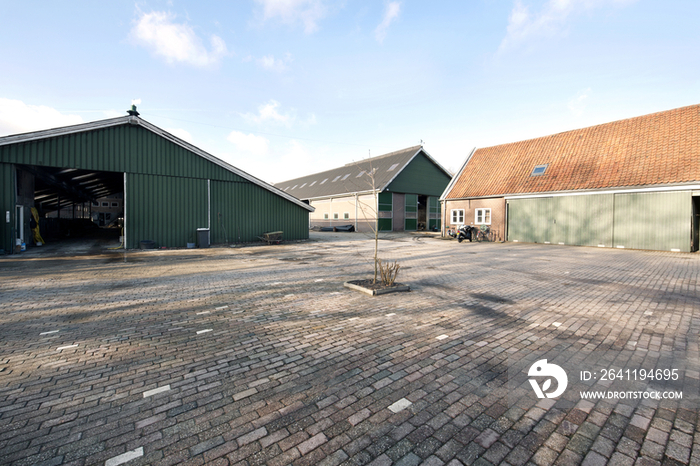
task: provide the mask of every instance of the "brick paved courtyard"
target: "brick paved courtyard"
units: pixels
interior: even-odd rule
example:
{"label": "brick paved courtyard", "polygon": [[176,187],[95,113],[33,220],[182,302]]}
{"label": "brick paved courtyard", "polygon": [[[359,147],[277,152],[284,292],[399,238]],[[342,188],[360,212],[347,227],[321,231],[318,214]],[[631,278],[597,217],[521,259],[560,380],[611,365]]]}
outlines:
{"label": "brick paved courtyard", "polygon": [[[458,243],[424,236],[391,236],[381,242],[382,257],[401,263],[400,281],[411,285],[413,292],[372,297],[341,287],[345,280],[368,277],[373,243],[357,234],[313,234],[311,242],[256,247],[66,255],[38,254],[0,258],[0,465],[177,464],[248,465],[401,465],[522,464],[649,465],[700,464],[698,405],[700,306],[700,255],[519,244]],[[527,370],[542,358],[563,367],[568,375],[568,388],[557,398],[536,398]],[[682,391],[683,399],[583,399],[579,392],[589,390]],[[678,369],[676,379],[601,381],[603,368],[626,370]],[[582,381],[581,370],[598,376]],[[546,393],[545,379],[536,379]]]}

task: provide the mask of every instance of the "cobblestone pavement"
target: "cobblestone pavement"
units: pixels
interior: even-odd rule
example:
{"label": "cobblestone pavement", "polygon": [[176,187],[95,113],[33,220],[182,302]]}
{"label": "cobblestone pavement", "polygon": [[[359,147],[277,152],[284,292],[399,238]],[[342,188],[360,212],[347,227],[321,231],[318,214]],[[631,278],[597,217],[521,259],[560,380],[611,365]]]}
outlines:
{"label": "cobblestone pavement", "polygon": [[[369,276],[373,243],[359,234],[314,234],[309,242],[273,246],[73,255],[30,255],[0,258],[0,463],[6,465],[180,464],[243,465],[551,465],[653,465],[700,464],[700,431],[698,427],[698,373],[700,316],[700,255],[521,244],[462,243],[414,235],[393,235],[380,242],[381,257],[401,263],[400,281],[411,285],[412,292],[371,297],[342,287],[344,281]],[[565,369],[569,385],[560,397],[538,399],[535,388],[551,394],[559,384],[532,372],[546,360]],[[582,399],[582,390],[615,391],[625,398]],[[683,399],[644,398],[650,393],[680,393]]]}

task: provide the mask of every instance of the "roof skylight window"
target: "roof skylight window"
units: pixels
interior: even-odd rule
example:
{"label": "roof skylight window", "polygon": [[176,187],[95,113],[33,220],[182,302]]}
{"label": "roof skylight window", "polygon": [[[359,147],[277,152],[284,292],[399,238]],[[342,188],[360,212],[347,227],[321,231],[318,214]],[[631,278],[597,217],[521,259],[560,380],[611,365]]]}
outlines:
{"label": "roof skylight window", "polygon": [[329,179],[327,178],[325,179],[320,183],[318,184],[323,184]]}
{"label": "roof skylight window", "polygon": [[342,175],[339,175],[335,177],[332,182],[336,182]]}
{"label": "roof skylight window", "polygon": [[291,189],[293,190],[294,189],[299,185],[294,185]]}
{"label": "roof skylight window", "polygon": [[535,166],[530,176],[539,176],[544,175],[546,170],[548,166],[548,164],[543,164],[545,165],[541,165]]}
{"label": "roof skylight window", "polygon": [[360,173],[355,177],[357,178],[361,177],[364,173],[365,175],[365,171],[360,171]]}
{"label": "roof skylight window", "polygon": [[307,183],[302,184],[299,188],[300,188],[300,189],[304,187],[304,185],[305,187]]}
{"label": "roof skylight window", "polygon": [[345,175],[344,175],[342,179],[342,181],[346,180],[350,175],[350,173],[349,173]]}
{"label": "roof skylight window", "polygon": [[399,163],[398,163],[391,165],[389,169],[386,171],[393,171],[397,166],[398,168]]}
{"label": "roof skylight window", "polygon": [[318,180],[314,180],[310,185],[309,183],[309,187],[313,186],[317,181]]}

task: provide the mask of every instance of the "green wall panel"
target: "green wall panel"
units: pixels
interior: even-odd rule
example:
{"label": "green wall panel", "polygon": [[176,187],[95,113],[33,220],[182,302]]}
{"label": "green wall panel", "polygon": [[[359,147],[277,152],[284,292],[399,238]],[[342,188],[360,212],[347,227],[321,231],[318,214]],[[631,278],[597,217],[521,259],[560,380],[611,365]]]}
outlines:
{"label": "green wall panel", "polygon": [[677,250],[683,252],[690,252],[691,242],[692,196],[690,191],[678,192],[642,193],[616,194],[615,199],[614,246],[638,249],[663,250]]}
{"label": "green wall panel", "polygon": [[[15,221],[15,200],[16,202],[14,168],[12,164],[0,163],[0,226],[0,249],[4,249],[5,253],[9,253],[13,250],[14,235],[12,234]],[[6,222],[6,212],[10,211],[10,223]]]}
{"label": "green wall panel", "polygon": [[208,228],[208,218],[207,181],[202,179],[135,174],[127,174],[126,213],[126,226],[127,248],[138,248],[141,240],[154,240],[157,247],[185,247],[190,238],[196,241],[196,228]]}
{"label": "green wall panel", "polygon": [[382,218],[378,219],[378,227],[379,231],[392,231],[392,227],[393,223],[391,218]]}
{"label": "green wall panel", "polygon": [[212,181],[211,186],[212,205],[211,218],[211,237],[212,243],[228,243],[258,241],[258,236],[271,231],[283,231],[284,240],[295,240],[308,239],[308,211],[252,183],[236,183]]}
{"label": "green wall panel", "polygon": [[378,211],[386,211],[391,212],[393,209],[393,193],[384,191],[384,192],[378,193]]}
{"label": "green wall panel", "polygon": [[385,190],[401,193],[414,193],[423,195],[440,196],[449,183],[451,178],[436,166],[424,155],[420,152],[411,162],[408,166],[404,168],[394,181],[393,180]]}

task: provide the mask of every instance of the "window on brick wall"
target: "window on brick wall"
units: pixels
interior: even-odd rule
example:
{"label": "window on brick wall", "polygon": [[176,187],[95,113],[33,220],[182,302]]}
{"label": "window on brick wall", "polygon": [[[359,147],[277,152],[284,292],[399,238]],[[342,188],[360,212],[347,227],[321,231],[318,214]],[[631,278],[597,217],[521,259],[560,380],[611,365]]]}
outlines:
{"label": "window on brick wall", "polygon": [[453,224],[460,225],[464,224],[464,209],[454,209],[452,210],[451,211],[451,223]]}
{"label": "window on brick wall", "polygon": [[482,208],[480,209],[475,209],[475,224],[480,225],[484,224],[489,226],[491,223],[491,208]]}

